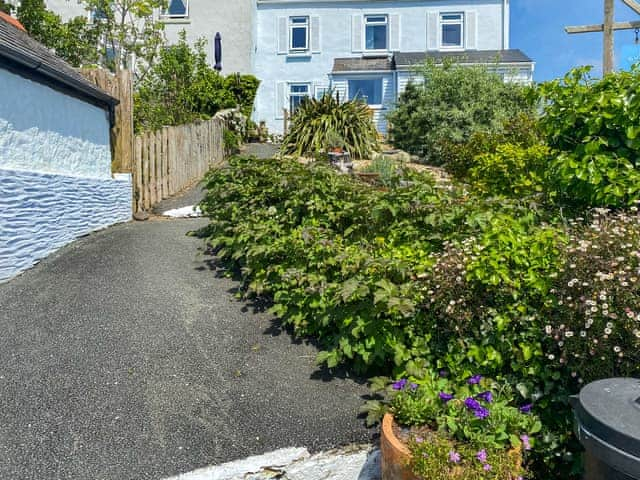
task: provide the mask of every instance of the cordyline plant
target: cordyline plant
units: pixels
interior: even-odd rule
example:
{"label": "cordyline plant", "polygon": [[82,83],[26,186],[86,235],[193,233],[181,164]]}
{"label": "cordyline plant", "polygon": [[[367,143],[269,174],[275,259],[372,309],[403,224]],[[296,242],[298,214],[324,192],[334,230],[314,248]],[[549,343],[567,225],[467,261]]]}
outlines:
{"label": "cordyline plant", "polygon": [[377,131],[372,119],[372,112],[366,104],[358,100],[340,102],[334,96],[332,92],[327,92],[321,99],[307,98],[300,105],[291,119],[289,130],[283,141],[282,151],[286,154],[301,155],[312,155],[325,150],[336,142],[331,138],[339,135],[344,146],[353,158],[368,158],[370,154],[378,149],[377,138]]}

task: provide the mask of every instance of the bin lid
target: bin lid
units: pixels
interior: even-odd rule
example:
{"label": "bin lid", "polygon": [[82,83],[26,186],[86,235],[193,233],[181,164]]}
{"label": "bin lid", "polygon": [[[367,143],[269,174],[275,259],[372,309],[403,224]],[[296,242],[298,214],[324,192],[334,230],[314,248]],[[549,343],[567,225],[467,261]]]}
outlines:
{"label": "bin lid", "polygon": [[603,442],[640,459],[640,379],[626,378],[611,378],[590,383],[581,390],[580,394],[572,398],[571,402],[578,420],[583,427]]}

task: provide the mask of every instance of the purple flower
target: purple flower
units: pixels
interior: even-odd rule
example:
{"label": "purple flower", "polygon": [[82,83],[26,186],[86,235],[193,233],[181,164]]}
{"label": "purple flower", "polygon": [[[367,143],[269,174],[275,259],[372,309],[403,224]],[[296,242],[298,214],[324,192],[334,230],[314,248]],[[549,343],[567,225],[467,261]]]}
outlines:
{"label": "purple flower", "polygon": [[459,453],[453,450],[451,450],[448,457],[450,462],[454,463],[458,463],[461,461],[461,457]]}
{"label": "purple flower", "polygon": [[488,403],[490,403],[493,401],[493,397],[492,392],[488,391],[486,391],[476,395],[477,400],[478,399],[480,399]]}
{"label": "purple flower", "polygon": [[531,450],[532,446],[531,448],[530,440],[528,436],[529,435],[521,435],[520,438],[523,444],[524,451],[525,450]]}
{"label": "purple flower", "polygon": [[474,411],[480,408],[482,408],[479,402],[473,398],[471,397],[467,397],[464,402],[464,404],[469,410],[473,410]]}
{"label": "purple flower", "polygon": [[480,462],[485,463],[486,463],[487,459],[487,453],[485,449],[481,449],[476,455],[476,457]]}
{"label": "purple flower", "polygon": [[419,436],[416,436],[415,438],[415,442],[419,444],[419,443],[423,443],[424,441],[423,437]]}
{"label": "purple flower", "polygon": [[448,376],[448,372],[445,370],[443,369],[439,371],[439,376],[442,378],[446,378]]}
{"label": "purple flower", "polygon": [[490,464],[486,463],[483,465],[483,469],[486,471],[490,471],[492,468],[492,466]]}
{"label": "purple flower", "polygon": [[440,392],[439,394],[439,398],[446,403],[453,399],[455,395],[444,392]]}
{"label": "purple flower", "polygon": [[482,378],[482,375],[478,374],[470,377],[467,381],[468,384],[470,385],[474,385],[479,384]]}
{"label": "purple flower", "polygon": [[479,407],[473,411],[475,417],[479,418],[480,419],[484,419],[488,417],[490,413],[489,410],[483,407]]}
{"label": "purple flower", "polygon": [[532,408],[532,404],[526,404],[522,406],[519,409],[521,413],[527,414],[531,412]]}
{"label": "purple flower", "polygon": [[416,383],[410,383],[409,385],[410,389],[414,391],[417,390],[418,386]]}
{"label": "purple flower", "polygon": [[407,379],[400,379],[392,384],[392,388],[395,390],[399,391],[404,389],[408,382]]}

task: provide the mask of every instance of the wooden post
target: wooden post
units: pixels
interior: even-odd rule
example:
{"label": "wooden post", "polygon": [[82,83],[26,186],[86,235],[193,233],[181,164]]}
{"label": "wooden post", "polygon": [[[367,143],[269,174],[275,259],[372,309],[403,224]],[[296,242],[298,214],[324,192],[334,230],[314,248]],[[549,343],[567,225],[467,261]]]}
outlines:
{"label": "wooden post", "polygon": [[142,194],[144,210],[148,211],[150,207],[150,197],[149,184],[150,186],[149,177],[150,174],[149,169],[149,155],[150,133],[148,132],[142,136],[143,143],[142,146],[142,167],[143,171],[142,180]]}
{"label": "wooden post", "polygon": [[169,140],[168,133],[169,127],[163,127],[162,132],[162,143],[163,147],[162,166],[162,186],[163,198],[167,198],[169,196],[168,179]]}
{"label": "wooden post", "polygon": [[136,136],[135,139],[134,168],[133,176],[134,184],[134,199],[135,203],[134,208],[134,213],[143,210],[142,184],[143,180],[142,173],[142,154],[143,142],[141,136]]}
{"label": "wooden post", "polygon": [[604,15],[604,39],[603,46],[604,50],[603,65],[603,74],[611,73],[614,69],[614,29],[613,31],[614,23],[614,0],[605,0]]}

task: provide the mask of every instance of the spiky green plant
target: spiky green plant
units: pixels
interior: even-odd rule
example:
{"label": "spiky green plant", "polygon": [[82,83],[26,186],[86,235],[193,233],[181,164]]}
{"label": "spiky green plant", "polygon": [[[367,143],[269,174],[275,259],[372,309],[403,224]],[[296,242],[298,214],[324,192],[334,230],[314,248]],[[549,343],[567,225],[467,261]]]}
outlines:
{"label": "spiky green plant", "polygon": [[283,153],[297,155],[313,155],[330,147],[331,137],[337,135],[344,140],[344,145],[353,158],[366,158],[378,148],[377,139],[377,133],[370,110],[366,104],[360,101],[347,101],[340,103],[331,92],[327,92],[321,99],[309,98],[302,102],[291,119],[289,130],[284,139],[282,147]]}

